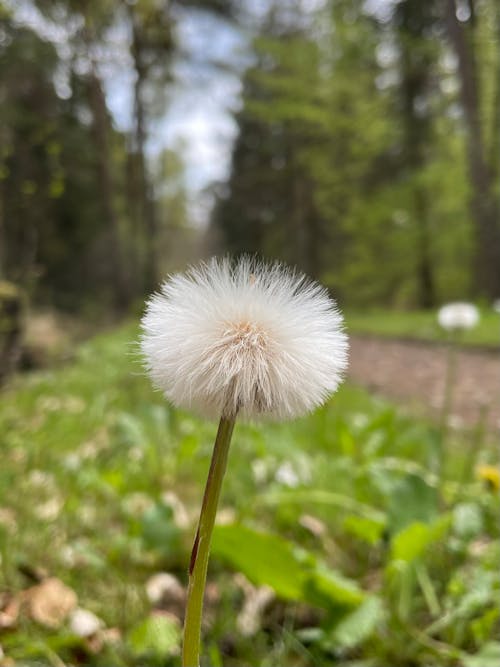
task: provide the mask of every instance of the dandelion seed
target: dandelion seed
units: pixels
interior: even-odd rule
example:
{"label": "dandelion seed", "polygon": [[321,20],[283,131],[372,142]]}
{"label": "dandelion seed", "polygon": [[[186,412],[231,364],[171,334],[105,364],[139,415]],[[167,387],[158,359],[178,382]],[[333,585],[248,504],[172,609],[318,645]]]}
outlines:
{"label": "dandelion seed", "polygon": [[468,330],[476,326],[479,320],[479,312],[475,305],[468,303],[457,302],[447,304],[438,310],[438,321],[441,327],[448,331]]}
{"label": "dandelion seed", "polygon": [[266,265],[247,258],[233,265],[229,260],[214,260],[165,281],[160,293],[151,297],[143,321],[142,347],[152,379],[174,405],[214,418],[237,414],[249,418],[289,419],[303,415],[323,403],[337,388],[347,364],[347,338],[342,327],[342,316],[325,289],[300,274],[276,264]]}

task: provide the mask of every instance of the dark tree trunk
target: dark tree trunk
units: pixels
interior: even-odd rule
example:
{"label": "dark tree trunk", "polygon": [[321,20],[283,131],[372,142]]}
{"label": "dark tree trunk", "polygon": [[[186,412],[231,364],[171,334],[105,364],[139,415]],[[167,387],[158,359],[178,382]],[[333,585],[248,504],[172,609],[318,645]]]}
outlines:
{"label": "dark tree trunk", "polygon": [[433,57],[426,39],[426,32],[432,19],[432,4],[427,0],[423,3],[418,0],[403,0],[396,8],[395,18],[399,40],[401,71],[401,110],[404,133],[404,168],[411,175],[412,191],[411,198],[416,241],[415,248],[415,262],[416,296],[418,306],[425,309],[432,308],[436,302],[434,273],[431,255],[431,239],[428,198],[425,190],[418,177],[420,171],[426,166],[426,150],[432,139],[432,120],[426,112],[417,112],[417,100],[425,100],[429,94]]}
{"label": "dark tree trunk", "polygon": [[428,213],[429,209],[427,200],[427,196],[422,187],[416,186],[414,193],[415,204],[414,209],[416,214],[417,226],[417,261],[416,265],[417,277],[417,293],[418,305],[424,309],[432,309],[435,305],[435,289],[433,269],[431,257],[431,240],[430,235]]}
{"label": "dark tree trunk", "polygon": [[109,118],[102,85],[94,69],[89,76],[89,97],[93,118],[93,131],[96,147],[98,178],[103,211],[105,217],[108,233],[108,255],[112,278],[115,306],[120,309],[126,306],[129,301],[129,291],[124,268],[122,243],[118,218],[115,207],[114,196],[114,184],[112,172],[109,133],[110,135]]}
{"label": "dark tree trunk", "polygon": [[445,0],[446,20],[449,38],[457,57],[461,89],[461,98],[468,135],[467,150],[470,180],[472,188],[471,211],[476,230],[476,264],[477,286],[480,293],[491,298],[497,298],[500,294],[500,229],[498,219],[499,208],[494,186],[493,171],[488,162],[481,125],[481,113],[477,66],[472,38],[474,22],[474,2],[470,1],[471,15],[466,25],[457,20],[455,0]]}
{"label": "dark tree trunk", "polygon": [[144,88],[147,77],[147,67],[144,61],[141,33],[133,7],[129,7],[132,26],[132,53],[136,75],[134,90],[135,130],[136,171],[140,206],[140,217],[145,233],[145,254],[144,273],[145,289],[150,292],[157,287],[158,275],[158,227],[152,186],[148,175],[145,154],[145,146],[147,134],[146,127],[146,116],[144,100]]}

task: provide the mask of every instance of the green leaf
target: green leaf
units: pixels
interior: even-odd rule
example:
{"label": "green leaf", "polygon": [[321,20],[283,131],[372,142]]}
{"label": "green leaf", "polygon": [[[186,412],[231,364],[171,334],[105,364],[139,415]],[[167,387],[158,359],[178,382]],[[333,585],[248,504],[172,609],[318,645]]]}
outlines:
{"label": "green leaf", "polygon": [[361,603],[364,595],[355,582],[340,575],[319,562],[313,554],[297,547],[292,543],[278,536],[258,531],[239,524],[217,526],[214,532],[212,551],[215,555],[231,564],[235,568],[242,572],[256,585],[267,585],[274,589],[278,596],[290,600],[307,602],[314,605],[329,607],[352,607]]}
{"label": "green leaf", "polygon": [[337,437],[340,448],[344,456],[353,456],[355,452],[356,448],[355,440],[353,435],[350,429],[345,424],[341,424],[339,430]]}
{"label": "green leaf", "polygon": [[307,554],[279,536],[257,531],[239,524],[216,526],[213,537],[212,552],[242,572],[257,585],[267,585],[274,589],[277,594],[285,599],[298,600],[303,599],[303,592],[304,582],[308,572],[314,567],[314,561]]}
{"label": "green leaf", "polygon": [[173,509],[170,505],[163,503],[159,503],[145,511],[140,524],[140,535],[146,547],[158,550],[167,556],[174,554],[180,547],[181,530],[175,525]]}
{"label": "green leaf", "polygon": [[344,529],[349,533],[359,538],[372,545],[377,544],[381,538],[385,527],[385,521],[381,521],[370,518],[351,515],[345,518],[343,525]]}
{"label": "green leaf", "polygon": [[445,533],[449,524],[449,518],[445,516],[439,519],[431,525],[418,522],[414,522],[399,532],[392,540],[392,548],[391,559],[410,562],[422,557],[429,546],[439,541]]}
{"label": "green leaf", "polygon": [[179,649],[181,640],[181,633],[179,621],[175,617],[165,614],[154,614],[147,618],[131,630],[128,637],[128,643],[134,652],[139,655],[151,655],[159,657],[163,657],[177,653]]}
{"label": "green leaf", "polygon": [[406,526],[415,522],[420,522],[427,523],[433,520],[436,516],[438,512],[438,496],[437,489],[431,486],[423,480],[420,476],[413,474],[408,474],[400,481],[392,492],[389,498],[388,510],[389,518],[389,528],[392,533],[397,533]]}
{"label": "green leaf", "polygon": [[354,611],[345,616],[335,628],[331,636],[332,644],[337,647],[346,648],[352,648],[361,644],[373,634],[383,617],[383,608],[382,601],[376,596],[370,596]]}
{"label": "green leaf", "polygon": [[481,645],[485,643],[487,639],[491,636],[500,617],[500,610],[498,607],[494,607],[489,609],[478,618],[471,622],[471,629],[477,645]]}
{"label": "green leaf", "polygon": [[339,607],[354,607],[360,604],[364,598],[364,594],[355,582],[332,570],[324,566],[319,565],[310,579],[305,581],[307,601],[317,605],[327,607],[332,606]]}

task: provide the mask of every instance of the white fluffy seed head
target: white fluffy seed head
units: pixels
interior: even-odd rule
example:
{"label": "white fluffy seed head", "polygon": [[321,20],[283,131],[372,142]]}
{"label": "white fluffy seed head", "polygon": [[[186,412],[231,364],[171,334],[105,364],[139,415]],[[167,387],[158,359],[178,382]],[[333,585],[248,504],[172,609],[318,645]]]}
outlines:
{"label": "white fluffy seed head", "polygon": [[448,331],[468,330],[476,326],[479,320],[479,312],[474,304],[463,302],[456,302],[443,305],[438,312],[438,321],[441,327]]}
{"label": "white fluffy seed head", "polygon": [[174,405],[214,418],[237,414],[249,418],[289,419],[305,414],[321,404],[336,390],[347,364],[348,342],[342,327],[342,316],[324,288],[304,276],[278,264],[264,264],[250,258],[237,261],[215,259],[170,277],[149,301],[142,322],[141,346],[152,379]]}

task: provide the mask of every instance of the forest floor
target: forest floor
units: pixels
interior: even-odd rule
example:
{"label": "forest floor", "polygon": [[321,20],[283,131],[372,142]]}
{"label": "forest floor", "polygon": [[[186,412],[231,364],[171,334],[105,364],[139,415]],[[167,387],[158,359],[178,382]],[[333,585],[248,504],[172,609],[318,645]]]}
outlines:
{"label": "forest floor", "polygon": [[[238,424],[213,542],[207,599],[203,664],[235,667],[397,665],[448,667],[496,667],[500,664],[499,619],[499,451],[494,439],[461,428],[443,431],[425,417],[346,382],[326,405],[294,423]],[[179,659],[186,573],[216,425],[170,407],[152,388],[137,351],[138,327],[132,322],[73,346],[68,361],[14,377],[0,394],[0,657],[0,667],[35,665],[90,667],[177,667]],[[353,337],[352,373],[362,373],[362,382],[402,397],[402,384],[427,386],[420,375],[432,354],[444,363],[445,347],[419,347],[427,356],[418,358],[410,346],[392,343]],[[485,390],[487,379],[469,372],[471,386]],[[407,381],[389,379],[407,368]]]}
{"label": "forest floor", "polygon": [[[350,369],[349,376],[356,383],[388,397],[412,404],[418,408],[424,408],[438,417],[443,405],[447,368],[450,351],[447,345],[441,344],[390,339],[373,336],[355,335],[351,337]],[[500,428],[500,355],[494,351],[466,349],[462,348],[456,351],[456,363],[454,371],[450,425],[455,427],[472,426],[487,418],[488,427]]]}

